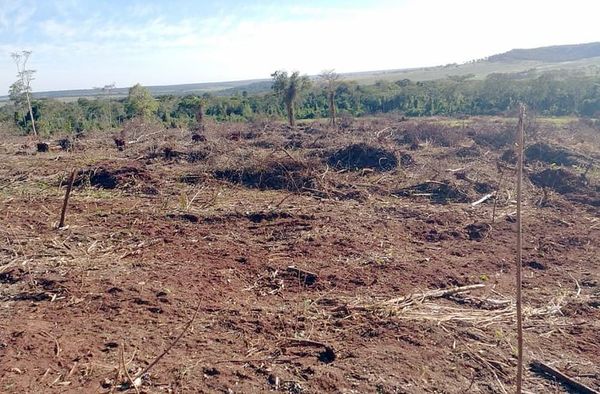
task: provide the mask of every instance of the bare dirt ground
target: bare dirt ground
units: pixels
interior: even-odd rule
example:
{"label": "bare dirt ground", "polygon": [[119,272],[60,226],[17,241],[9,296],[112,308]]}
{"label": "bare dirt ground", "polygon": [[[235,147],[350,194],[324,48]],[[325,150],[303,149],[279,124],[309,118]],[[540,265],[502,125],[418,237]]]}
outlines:
{"label": "bare dirt ground", "polygon": [[[57,139],[47,139],[51,151],[38,153],[32,139],[4,136],[0,144],[0,387],[1,393],[136,392],[127,383],[164,351],[197,315],[179,342],[143,378],[139,392],[418,393],[500,393],[513,391],[516,361],[515,308],[514,304],[515,246],[514,156],[511,150],[515,119],[478,118],[466,120],[431,119],[404,122],[392,119],[358,120],[333,132],[317,122],[292,129],[273,123],[208,125],[204,138],[193,140],[186,130],[153,131],[149,126],[130,127],[124,150],[118,151],[109,135],[97,133],[74,140],[70,151],[61,150]],[[600,169],[600,131],[582,122],[539,121],[528,124],[528,150],[525,175],[524,288],[526,363],[537,358],[595,389],[600,389]],[[569,389],[526,368],[525,389],[530,392],[563,392]],[[78,169],[64,229],[56,230],[68,172]],[[427,291],[482,284],[468,293],[432,298],[422,296]],[[470,204],[495,190],[497,195],[474,207]]]}

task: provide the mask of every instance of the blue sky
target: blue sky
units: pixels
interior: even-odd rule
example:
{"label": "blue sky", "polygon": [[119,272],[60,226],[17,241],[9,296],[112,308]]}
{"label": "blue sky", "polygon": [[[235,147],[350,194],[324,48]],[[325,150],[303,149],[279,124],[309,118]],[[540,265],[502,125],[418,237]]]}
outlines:
{"label": "blue sky", "polygon": [[276,1],[234,0],[230,1],[154,0],[139,1],[113,0],[0,0],[0,96],[15,79],[15,67],[9,54],[24,49],[33,50],[29,67],[37,70],[36,79],[32,84],[34,91],[89,88],[114,82],[121,87],[138,83],[152,85],[266,78],[276,69],[295,69],[314,75],[327,68],[347,72],[437,65],[474,59],[515,48],[600,41],[600,25],[596,22],[600,11],[600,0],[554,0],[416,0]]}

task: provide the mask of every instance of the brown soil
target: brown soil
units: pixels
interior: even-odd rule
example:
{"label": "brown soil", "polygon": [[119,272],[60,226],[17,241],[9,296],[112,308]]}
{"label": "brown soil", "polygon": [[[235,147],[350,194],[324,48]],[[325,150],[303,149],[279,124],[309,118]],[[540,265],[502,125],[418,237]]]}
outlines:
{"label": "brown soil", "polygon": [[[102,134],[86,136],[81,149],[35,154],[35,144],[27,148],[26,137],[7,137],[0,145],[0,393],[30,393],[131,392],[122,365],[133,378],[169,346],[185,328],[197,308],[199,312],[179,342],[143,378],[140,393],[220,393],[281,392],[290,393],[493,393],[514,391],[516,337],[514,315],[515,183],[512,171],[496,165],[503,150],[486,148],[486,155],[462,158],[452,154],[470,138],[460,127],[444,133],[460,135],[459,144],[446,147],[426,143],[410,155],[416,164],[380,172],[370,168],[359,171],[335,170],[324,162],[331,152],[362,143],[396,153],[398,133],[414,124],[387,119],[355,120],[339,133],[317,123],[292,130],[275,123],[258,124],[255,139],[232,141],[227,137],[249,130],[245,124],[211,124],[205,132],[211,155],[195,162],[146,158],[152,145],[188,153],[189,133],[166,132],[117,151],[110,137]],[[576,194],[587,196],[598,187],[597,172],[589,171],[585,186],[568,177],[568,194],[550,194],[553,204],[538,204],[547,194],[534,183],[525,182],[524,239],[524,293],[526,362],[539,358],[595,389],[600,389],[600,252],[600,208],[565,196]],[[63,199],[65,178],[72,167],[83,169],[71,196],[65,229],[55,229]],[[560,385],[526,369],[524,388],[530,392],[566,392]],[[485,286],[464,294],[429,299],[419,295],[428,291],[475,284]],[[494,198],[474,207],[470,205],[484,194],[477,184],[500,186]],[[581,133],[582,146],[600,151],[596,136]],[[548,128],[546,138],[562,139],[566,130]],[[471,120],[482,131],[494,122],[484,118]],[[283,151],[293,133],[298,148]],[[528,174],[552,170],[538,163]],[[555,171],[541,180],[565,177]],[[388,126],[390,135],[376,135]]]}

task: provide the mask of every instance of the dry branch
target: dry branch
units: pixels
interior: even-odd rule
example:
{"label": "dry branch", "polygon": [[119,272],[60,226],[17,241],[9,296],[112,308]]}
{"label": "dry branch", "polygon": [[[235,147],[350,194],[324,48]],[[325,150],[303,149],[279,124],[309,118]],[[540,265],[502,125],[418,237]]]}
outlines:
{"label": "dry branch", "polygon": [[558,370],[538,360],[534,360],[530,362],[530,366],[531,370],[538,373],[543,375],[547,375],[555,379],[579,393],[586,394],[600,394],[600,392],[589,387],[577,381]]}
{"label": "dry branch", "polygon": [[145,368],[135,376],[137,377],[133,379],[134,383],[140,379],[146,374],[148,373],[150,369],[154,367],[178,342],[188,330],[190,328],[198,313],[200,308],[200,304],[199,303],[192,317],[188,322],[182,331],[174,341],[158,356]]}
{"label": "dry branch", "polygon": [[159,133],[164,132],[164,130],[161,130],[154,132],[140,135],[140,136],[135,139],[136,140],[127,141],[127,144],[132,144],[139,143],[142,139]]}
{"label": "dry branch", "polygon": [[471,204],[472,207],[474,207],[486,201],[492,197],[496,194],[496,192],[492,192],[492,193],[487,194],[478,200],[472,203]]}
{"label": "dry branch", "polygon": [[390,305],[391,304],[403,304],[407,302],[412,304],[415,300],[421,302],[426,300],[436,298],[440,298],[451,295],[467,292],[472,290],[482,288],[486,286],[483,284],[476,284],[474,285],[470,285],[452,288],[448,289],[434,290],[423,293],[412,294],[410,295],[396,298],[385,301],[384,304]]}
{"label": "dry branch", "polygon": [[76,169],[73,169],[70,175],[68,182],[66,191],[61,212],[60,220],[58,226],[59,229],[64,227],[65,225],[65,218],[68,205],[68,202],[69,198],[77,171]]}

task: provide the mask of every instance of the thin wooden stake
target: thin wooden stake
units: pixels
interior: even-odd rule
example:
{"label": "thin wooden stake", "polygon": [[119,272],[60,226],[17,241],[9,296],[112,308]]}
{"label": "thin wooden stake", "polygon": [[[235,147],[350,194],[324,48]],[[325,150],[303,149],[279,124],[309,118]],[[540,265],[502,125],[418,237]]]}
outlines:
{"label": "thin wooden stake", "polygon": [[516,296],[517,328],[517,348],[518,352],[516,386],[516,394],[522,394],[523,366],[523,331],[522,322],[523,318],[522,313],[522,185],[523,165],[524,143],[524,124],[525,108],[522,103],[519,108],[519,115],[517,137],[518,151],[517,174],[517,243],[516,274]]}
{"label": "thin wooden stake", "polygon": [[73,169],[71,173],[69,178],[65,195],[62,208],[60,219],[58,227],[59,229],[64,227],[65,225],[65,219],[68,203],[69,198],[77,171],[76,169]]}

